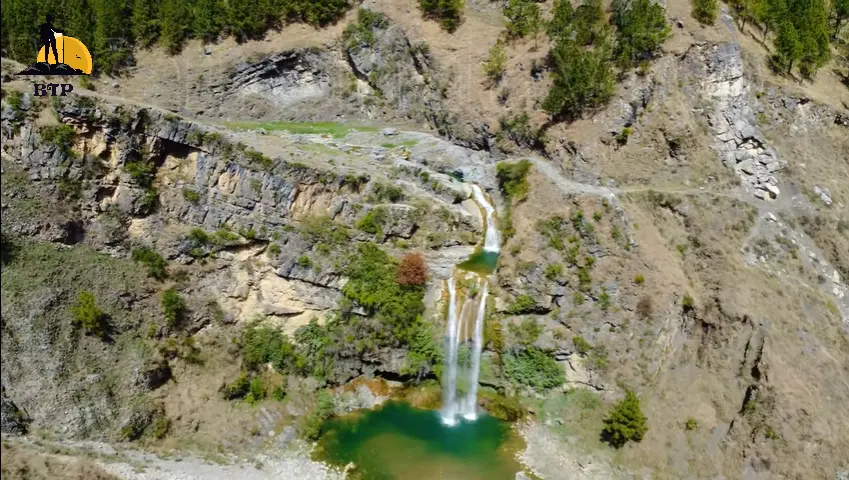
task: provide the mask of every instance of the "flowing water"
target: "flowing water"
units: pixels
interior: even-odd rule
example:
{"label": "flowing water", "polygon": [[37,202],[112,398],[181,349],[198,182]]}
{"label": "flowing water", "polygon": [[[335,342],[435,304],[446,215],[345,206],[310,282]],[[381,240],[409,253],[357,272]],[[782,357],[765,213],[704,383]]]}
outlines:
{"label": "flowing water", "polygon": [[375,480],[408,480],[431,479],[460,480],[512,480],[521,468],[514,458],[515,452],[521,445],[521,440],[507,423],[482,414],[473,422],[462,421],[450,427],[443,424],[437,412],[413,408],[406,403],[390,402],[380,408],[330,420],[324,426],[325,431],[316,450],[316,458],[340,466],[353,462],[357,467],[348,478]]}
{"label": "flowing water", "polygon": [[483,244],[467,260],[456,266],[452,275],[446,282],[448,304],[442,391],[443,406],[439,412],[417,409],[403,403],[391,402],[378,409],[333,419],[325,424],[316,454],[318,458],[340,466],[354,463],[356,468],[349,478],[364,479],[417,479],[512,480],[520,468],[513,455],[521,442],[508,424],[478,411],[477,396],[489,283],[488,275],[495,271],[500,251],[500,236],[496,224],[495,210],[479,186],[472,185],[474,199],[480,207],[486,228]]}
{"label": "flowing water", "polygon": [[[444,370],[442,420],[445,425],[451,426],[457,424],[459,415],[471,422],[477,418],[477,395],[481,354],[483,345],[483,326],[485,321],[488,290],[488,276],[496,269],[500,248],[500,237],[496,224],[495,210],[478,185],[472,185],[474,199],[481,209],[486,228],[484,243],[470,258],[457,266],[453,275],[447,280],[448,298],[448,312],[446,338],[446,350]],[[471,342],[471,350],[467,363],[461,364],[459,352],[462,344]],[[464,289],[460,297],[457,291],[457,276],[462,280]],[[457,392],[462,387],[464,395],[459,400]],[[466,375],[458,379],[458,370]],[[470,315],[470,311],[476,311],[473,319]],[[462,305],[458,315],[458,305]]]}

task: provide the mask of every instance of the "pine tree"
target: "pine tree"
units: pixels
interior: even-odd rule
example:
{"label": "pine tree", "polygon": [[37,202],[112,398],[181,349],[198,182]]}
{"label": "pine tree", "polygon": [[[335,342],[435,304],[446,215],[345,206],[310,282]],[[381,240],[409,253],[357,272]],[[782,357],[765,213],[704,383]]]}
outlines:
{"label": "pine tree", "polygon": [[131,18],[132,30],[135,42],[139,47],[147,47],[153,45],[159,36],[159,0],[135,0],[133,4],[133,9]]}
{"label": "pine tree", "polygon": [[552,13],[552,19],[548,22],[547,29],[548,35],[555,44],[562,39],[571,37],[573,31],[572,24],[574,10],[570,0],[555,0]]}
{"label": "pine tree", "polygon": [[701,23],[707,25],[713,25],[716,19],[718,8],[718,4],[716,0],[694,0],[692,14],[695,19]]}
{"label": "pine tree", "polygon": [[776,30],[783,22],[787,16],[787,6],[785,0],[765,0],[764,15],[763,14],[764,34],[764,40],[765,40],[769,32]]}
{"label": "pine tree", "polygon": [[665,11],[664,7],[650,0],[634,0],[630,2],[626,0],[614,0],[613,22],[617,27],[619,35],[616,48],[616,55],[623,67],[632,66],[635,62],[651,58],[660,47],[670,31],[665,19]]}
{"label": "pine tree", "polygon": [[608,34],[608,26],[601,2],[601,0],[587,0],[575,9],[573,20],[573,24],[575,31],[575,40],[581,45],[590,45],[595,44]]}
{"label": "pine tree", "polygon": [[221,0],[198,0],[193,7],[191,30],[194,36],[202,38],[206,41],[212,41],[220,34],[224,27],[226,22],[227,5]]}
{"label": "pine tree", "polygon": [[641,410],[637,396],[631,391],[627,391],[624,399],[616,404],[608,415],[604,420],[605,426],[602,431],[603,438],[614,447],[619,448],[629,441],[641,441],[648,429],[647,423],[647,419]]}
{"label": "pine tree", "polygon": [[792,71],[793,63],[801,57],[802,51],[802,47],[797,34],[796,29],[793,24],[789,19],[785,18],[779,26],[776,42],[776,53],[773,57],[774,63],[788,73]]}
{"label": "pine tree", "polygon": [[586,50],[571,39],[562,39],[549,54],[552,70],[553,84],[542,104],[542,108],[554,116],[569,119],[579,117],[584,110],[600,106],[607,102],[613,93],[613,75],[606,45],[597,46],[591,50]]}
{"label": "pine tree", "polygon": [[182,48],[191,21],[190,10],[183,0],[163,0],[160,6],[159,13],[160,23],[160,42],[167,51],[172,54],[178,53]]}
{"label": "pine tree", "polygon": [[92,7],[95,19],[95,24],[93,38],[93,54],[96,68],[100,71],[109,74],[114,73],[130,61],[132,54],[132,44],[131,29],[125,20],[131,16],[130,11],[124,0],[93,0]]}
{"label": "pine tree", "polygon": [[513,38],[524,38],[531,30],[532,17],[539,16],[539,6],[534,2],[530,0],[509,0],[504,9],[504,14],[508,20],[507,27],[508,37]]}
{"label": "pine tree", "polygon": [[836,39],[838,36],[842,23],[845,18],[849,17],[849,0],[833,0],[832,5],[832,9],[835,20],[834,23],[834,30],[833,37]]}

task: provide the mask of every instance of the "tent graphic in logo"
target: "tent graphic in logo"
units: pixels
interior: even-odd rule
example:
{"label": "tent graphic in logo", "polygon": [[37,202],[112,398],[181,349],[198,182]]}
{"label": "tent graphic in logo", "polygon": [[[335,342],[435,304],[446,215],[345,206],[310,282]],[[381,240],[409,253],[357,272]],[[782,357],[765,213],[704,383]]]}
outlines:
{"label": "tent graphic in logo", "polygon": [[92,70],[92,59],[86,46],[76,38],[66,36],[52,24],[53,20],[52,15],[47,15],[46,22],[40,26],[40,41],[41,47],[37,55],[36,61],[17,75],[89,75]]}

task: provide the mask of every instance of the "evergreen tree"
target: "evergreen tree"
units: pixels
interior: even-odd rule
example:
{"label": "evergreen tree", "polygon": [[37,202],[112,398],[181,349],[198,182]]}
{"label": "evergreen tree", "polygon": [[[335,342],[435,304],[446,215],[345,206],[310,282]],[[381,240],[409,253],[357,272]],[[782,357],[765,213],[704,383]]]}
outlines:
{"label": "evergreen tree", "polygon": [[849,17],[849,0],[832,0],[832,10],[834,18],[834,32],[833,36],[835,39],[838,37],[843,20]]}
{"label": "evergreen tree", "polygon": [[614,0],[613,22],[617,27],[619,36],[616,47],[616,55],[623,67],[629,67],[638,61],[652,58],[669,34],[670,30],[665,19],[665,8],[651,0],[634,0],[629,3],[627,0]]}
{"label": "evergreen tree", "polygon": [[163,0],[160,5],[159,13],[160,25],[160,42],[167,51],[172,54],[178,53],[181,49],[191,21],[189,5],[183,0]]}
{"label": "evergreen tree", "polygon": [[600,106],[607,102],[613,93],[613,76],[607,46],[603,45],[587,50],[570,39],[563,39],[552,49],[549,60],[552,66],[553,84],[542,104],[543,109],[554,116],[570,119],[578,117],[584,110]]}
{"label": "evergreen tree", "polygon": [[624,399],[616,404],[608,415],[604,420],[605,426],[602,431],[602,437],[614,447],[619,448],[629,441],[641,441],[648,429],[647,423],[647,419],[641,410],[638,397],[631,391],[627,391]]}
{"label": "evergreen tree", "polygon": [[581,45],[590,45],[598,43],[602,38],[606,37],[609,29],[600,0],[587,0],[575,9],[573,20],[576,38],[574,39]]}
{"label": "evergreen tree", "polygon": [[565,38],[571,38],[573,30],[572,25],[574,10],[570,0],[555,0],[552,13],[552,19],[548,22],[547,29],[548,35],[555,44]]}
{"label": "evergreen tree", "polygon": [[509,0],[504,9],[504,15],[508,18],[507,29],[509,38],[523,38],[531,32],[532,17],[539,17],[539,6],[534,2],[530,0]]}
{"label": "evergreen tree", "polygon": [[718,4],[716,0],[693,0],[693,7],[692,14],[694,18],[702,24],[711,25],[715,24],[718,8]]}
{"label": "evergreen tree", "polygon": [[125,20],[130,17],[130,10],[124,0],[93,0],[92,4],[95,20],[92,54],[94,58],[95,64],[99,71],[106,73],[113,73],[129,63],[132,57],[132,43],[131,28]]}
{"label": "evergreen tree", "polygon": [[802,51],[802,47],[795,28],[793,24],[789,19],[785,18],[779,26],[776,42],[776,53],[773,57],[773,62],[779,67],[789,73],[792,69],[793,63],[801,57]]}
{"label": "evergreen tree", "polygon": [[145,47],[151,46],[157,40],[159,33],[159,0],[134,0],[132,16],[131,17],[132,31],[135,41],[138,46]]}
{"label": "evergreen tree", "polygon": [[787,6],[785,0],[765,0],[764,13],[762,21],[764,25],[764,40],[765,40],[769,32],[776,30],[783,22],[787,16]]}

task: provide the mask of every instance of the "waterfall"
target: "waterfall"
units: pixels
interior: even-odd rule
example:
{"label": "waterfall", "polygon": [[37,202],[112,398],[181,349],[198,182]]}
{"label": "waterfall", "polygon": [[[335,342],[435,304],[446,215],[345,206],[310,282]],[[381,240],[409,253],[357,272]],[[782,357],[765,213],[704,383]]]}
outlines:
{"label": "waterfall", "polygon": [[487,200],[481,188],[476,185],[472,185],[473,194],[476,202],[484,209],[485,213],[486,228],[485,241],[483,249],[489,252],[499,252],[500,248],[500,241],[495,219],[495,209]]}
{"label": "waterfall", "polygon": [[482,287],[478,302],[478,307],[473,336],[473,346],[469,379],[469,388],[466,398],[464,402],[463,413],[464,418],[468,420],[475,420],[477,417],[477,404],[476,399],[478,387],[480,361],[483,344],[483,326],[486,309],[488,286],[488,282],[483,278],[481,279]]}
{"label": "waterfall", "polygon": [[442,418],[444,423],[448,425],[452,425],[456,423],[455,417],[456,411],[456,390],[457,368],[457,356],[459,344],[459,333],[460,323],[457,317],[455,279],[452,277],[448,279],[449,304],[448,305],[448,330],[446,338],[446,347],[445,370],[446,380],[443,389],[443,405]]}
{"label": "waterfall", "polygon": [[[481,357],[483,348],[483,332],[488,292],[488,282],[486,274],[474,274],[473,280],[478,289],[477,296],[468,291],[464,292],[461,305],[459,305],[455,278],[456,272],[447,281],[448,295],[448,323],[446,335],[446,350],[444,372],[442,419],[443,423],[450,426],[457,424],[457,416],[461,415],[466,421],[474,421],[477,417],[477,395]],[[495,261],[500,250],[499,235],[495,220],[495,209],[489,202],[479,186],[471,185],[475,201],[485,213],[486,232],[483,247],[483,251],[495,256]],[[463,341],[471,340],[471,356],[467,371],[463,370],[463,377],[468,379],[468,387],[462,399],[457,399],[458,361],[461,337]],[[471,322],[471,310],[476,303],[477,309],[472,326]],[[461,278],[468,278],[473,274],[467,273]]]}

